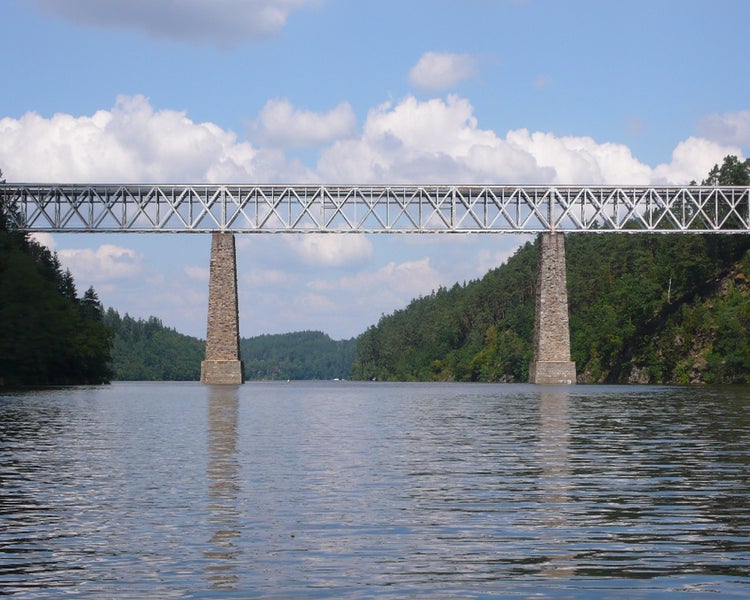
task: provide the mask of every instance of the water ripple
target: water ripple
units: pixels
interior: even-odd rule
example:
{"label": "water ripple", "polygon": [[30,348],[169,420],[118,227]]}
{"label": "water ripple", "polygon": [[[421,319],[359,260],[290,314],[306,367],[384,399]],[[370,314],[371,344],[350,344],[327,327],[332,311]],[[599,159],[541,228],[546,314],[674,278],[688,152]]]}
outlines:
{"label": "water ripple", "polygon": [[239,389],[182,384],[121,384],[0,396],[0,595],[35,598],[68,595],[85,597],[218,598],[497,596],[576,597],[587,594],[653,598],[678,593],[746,596],[750,591],[750,398],[747,388],[572,387],[563,389],[496,385],[305,383],[247,384]]}

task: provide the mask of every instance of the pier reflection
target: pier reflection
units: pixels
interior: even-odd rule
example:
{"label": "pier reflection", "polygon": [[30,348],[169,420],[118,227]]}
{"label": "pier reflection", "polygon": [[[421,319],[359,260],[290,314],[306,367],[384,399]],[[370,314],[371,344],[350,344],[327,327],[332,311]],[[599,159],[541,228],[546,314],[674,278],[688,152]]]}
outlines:
{"label": "pier reflection", "polygon": [[204,556],[209,562],[206,568],[209,587],[216,590],[228,590],[235,589],[238,581],[238,539],[240,535],[240,517],[237,507],[240,488],[238,470],[238,430],[239,392],[237,386],[210,386],[208,406],[208,460],[207,469],[209,508],[208,522],[214,531],[208,543],[209,548],[204,551]]}
{"label": "pier reflection", "polygon": [[568,577],[574,573],[573,557],[566,547],[566,531],[569,524],[566,509],[570,502],[571,486],[569,408],[570,397],[567,391],[562,388],[545,390],[540,395],[539,465],[541,469],[540,484],[541,500],[540,505],[547,534],[546,540],[548,561],[541,567],[541,573],[551,578]]}

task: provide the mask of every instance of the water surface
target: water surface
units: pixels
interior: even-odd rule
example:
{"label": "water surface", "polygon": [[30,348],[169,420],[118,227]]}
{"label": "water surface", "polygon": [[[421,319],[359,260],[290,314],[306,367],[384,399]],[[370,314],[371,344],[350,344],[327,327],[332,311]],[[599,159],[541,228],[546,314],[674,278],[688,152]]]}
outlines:
{"label": "water surface", "polygon": [[750,388],[578,386],[555,388],[521,385],[294,382],[205,387],[192,383],[132,383],[0,395],[0,594],[18,597],[154,598],[425,597],[656,597],[676,594],[750,596]]}

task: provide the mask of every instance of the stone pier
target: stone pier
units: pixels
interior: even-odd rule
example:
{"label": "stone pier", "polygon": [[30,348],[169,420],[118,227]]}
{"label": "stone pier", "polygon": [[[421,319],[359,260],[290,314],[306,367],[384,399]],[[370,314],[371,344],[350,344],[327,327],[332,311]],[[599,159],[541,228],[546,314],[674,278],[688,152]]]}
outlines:
{"label": "stone pier", "polygon": [[570,361],[570,345],[564,236],[560,233],[542,233],[539,251],[539,270],[536,294],[535,336],[534,343],[534,360],[530,365],[530,383],[539,384],[574,384],[576,380],[575,363]]}
{"label": "stone pier", "polygon": [[201,384],[240,384],[244,382],[243,368],[239,352],[239,325],[235,242],[233,233],[214,232],[212,236],[209,289],[206,353],[205,359],[201,364]]}

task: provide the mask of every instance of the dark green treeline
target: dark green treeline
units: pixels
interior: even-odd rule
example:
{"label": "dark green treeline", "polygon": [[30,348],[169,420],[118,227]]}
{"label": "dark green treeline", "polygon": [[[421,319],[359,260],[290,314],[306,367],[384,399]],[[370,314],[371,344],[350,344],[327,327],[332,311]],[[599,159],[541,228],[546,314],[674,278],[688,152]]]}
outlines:
{"label": "dark green treeline", "polygon": [[273,335],[263,335],[247,339],[242,339],[240,344],[246,379],[282,380],[293,379],[299,380],[349,378],[356,349],[356,339],[344,340],[334,340],[324,333],[315,331],[305,331],[293,333]]}
{"label": "dark green treeline", "polygon": [[[572,356],[582,382],[680,383],[703,382],[750,382],[750,239],[744,236],[664,235],[635,234],[631,235],[568,235],[566,242]],[[387,380],[527,381],[532,352],[535,300],[537,243],[524,245],[506,264],[469,285],[441,289],[380,320],[360,337],[352,378]]]}
{"label": "dark green treeline", "polygon": [[69,271],[63,271],[56,255],[24,233],[14,230],[8,217],[11,207],[0,206],[0,385],[19,386],[105,383],[111,378],[110,361],[111,334],[103,322],[102,307],[93,288],[89,288],[82,297],[78,297],[74,280]]}
{"label": "dark green treeline", "polygon": [[104,322],[113,334],[112,363],[114,379],[134,381],[165,381],[198,380],[200,376],[200,365],[205,356],[205,342],[196,338],[178,333],[175,329],[164,326],[161,320],[153,316],[146,319],[136,319],[126,314],[123,318],[115,309],[109,308],[104,316]]}
{"label": "dark green treeline", "polygon": [[[580,234],[566,236],[567,269],[572,356],[582,382],[694,383],[750,383],[750,236],[656,234],[604,235]],[[467,285],[442,288],[385,317],[361,335],[351,377],[361,379],[395,380],[526,381],[532,355],[537,263],[537,242],[524,245],[506,264]],[[750,185],[750,162],[728,156],[722,165],[713,167],[703,185]]]}
{"label": "dark green treeline", "polygon": [[[109,308],[104,316],[104,323],[113,333],[112,366],[115,380],[200,380],[200,364],[205,356],[205,342],[167,327],[158,318],[136,319],[126,314],[123,318],[116,310]],[[247,380],[327,379],[349,378],[356,347],[356,339],[335,341],[322,332],[307,331],[287,334],[264,335],[240,340],[241,355],[244,360],[245,376]]]}

